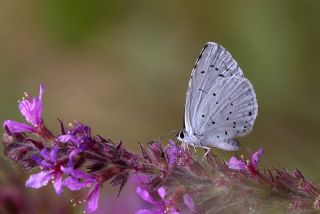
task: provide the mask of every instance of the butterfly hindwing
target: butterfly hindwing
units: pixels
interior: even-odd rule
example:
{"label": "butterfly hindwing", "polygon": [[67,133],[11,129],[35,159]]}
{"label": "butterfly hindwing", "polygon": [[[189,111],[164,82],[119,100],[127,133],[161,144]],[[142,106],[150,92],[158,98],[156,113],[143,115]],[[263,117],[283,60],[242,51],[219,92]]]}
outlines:
{"label": "butterfly hindwing", "polygon": [[210,144],[213,142],[223,142],[238,136],[243,136],[248,134],[252,128],[257,115],[258,109],[256,97],[252,84],[246,78],[232,77],[222,77],[213,84],[211,89],[203,100],[196,113],[192,124],[194,124],[193,129],[198,131],[198,136],[204,136],[202,140],[204,144]]}

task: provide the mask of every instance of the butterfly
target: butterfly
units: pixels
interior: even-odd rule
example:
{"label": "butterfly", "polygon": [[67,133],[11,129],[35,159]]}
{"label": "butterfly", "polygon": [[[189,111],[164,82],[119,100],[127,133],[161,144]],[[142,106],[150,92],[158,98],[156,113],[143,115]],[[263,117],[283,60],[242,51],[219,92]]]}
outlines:
{"label": "butterfly", "polygon": [[231,151],[235,151],[239,149],[240,145],[239,141],[234,138],[244,136],[251,132],[258,112],[258,106],[255,92],[250,81],[244,77],[242,70],[229,52],[225,48],[218,44],[213,42],[208,42],[202,50],[196,62],[192,71],[188,86],[184,111],[184,116],[183,129],[177,135],[177,139],[186,144],[192,145],[195,147],[200,147],[211,150],[210,147],[215,147],[224,150]]}

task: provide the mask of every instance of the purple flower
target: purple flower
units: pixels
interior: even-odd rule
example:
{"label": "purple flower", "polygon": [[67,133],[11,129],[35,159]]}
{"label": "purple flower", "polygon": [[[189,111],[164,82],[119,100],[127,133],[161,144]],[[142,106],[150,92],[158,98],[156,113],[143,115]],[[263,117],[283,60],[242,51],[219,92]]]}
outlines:
{"label": "purple flower", "polygon": [[56,139],[57,141],[66,145],[66,143],[71,150],[72,150],[69,154],[69,158],[68,167],[75,167],[78,163],[77,158],[82,152],[87,150],[91,148],[89,147],[92,146],[92,140],[90,127],[84,125],[78,122],[77,122],[73,124],[74,128],[73,130],[69,130],[66,134],[62,135],[61,135]]}
{"label": "purple flower", "polygon": [[27,181],[26,182],[26,187],[36,188],[37,189],[42,187],[46,185],[51,180],[52,180],[54,188],[57,194],[60,195],[62,191],[62,178],[63,170],[62,172],[63,167],[59,164],[57,157],[58,149],[56,148],[52,148],[50,152],[48,152],[47,148],[41,150],[40,155],[42,157],[36,156],[32,157],[44,171],[42,171],[36,174],[31,175]]}
{"label": "purple flower", "polygon": [[152,205],[156,206],[156,208],[152,210],[147,210],[145,209],[139,210],[135,213],[138,214],[161,214],[165,213],[172,214],[179,214],[179,213],[173,203],[169,200],[165,198],[166,196],[166,190],[162,187],[161,186],[158,190],[158,193],[160,197],[162,200],[160,201],[156,201],[150,196],[149,192],[139,187],[137,187],[136,192],[143,200],[151,204]]}
{"label": "purple flower", "polygon": [[[98,207],[99,195],[101,184],[101,183],[97,178],[96,176],[87,174],[84,172],[80,170],[75,170],[69,169],[70,171],[70,176],[67,178],[63,180],[62,185],[67,187],[68,188],[73,191],[76,191],[87,187],[91,187],[86,198],[87,204],[87,209],[90,213],[91,212],[95,211]],[[69,170],[65,170],[66,173]]]}
{"label": "purple flower", "polygon": [[166,152],[168,160],[169,165],[171,166],[178,165],[191,159],[190,154],[186,149],[181,148],[181,146],[177,145],[174,141],[170,140],[169,141],[167,149],[166,147]]}
{"label": "purple flower", "polygon": [[168,156],[168,161],[170,165],[173,165],[177,163],[179,159],[179,156],[181,153],[182,152],[180,147],[175,144],[177,143],[173,142],[175,141],[169,140],[168,146],[166,150],[167,158]]}
{"label": "purple flower", "polygon": [[80,148],[84,150],[88,148],[88,142],[89,144],[92,140],[90,127],[89,127],[78,122],[77,122],[73,124],[74,128],[71,130],[69,130],[67,134],[61,135],[57,138],[58,141],[64,143],[70,143],[74,146],[78,148]]}
{"label": "purple flower", "polygon": [[233,157],[230,158],[229,162],[227,162],[227,164],[230,169],[243,170],[247,169],[248,165],[247,167],[247,163],[246,163],[242,160],[240,160],[233,156]]}
{"label": "purple flower", "polygon": [[31,124],[32,126],[22,123],[11,120],[7,120],[4,122],[4,126],[6,126],[12,134],[13,133],[28,132],[32,132],[38,127],[42,125],[43,121],[41,116],[42,112],[42,96],[44,92],[44,87],[41,83],[39,91],[39,95],[38,97],[28,98],[28,97],[20,102],[19,103],[19,109],[21,113],[25,118],[27,122]]}
{"label": "purple flower", "polygon": [[231,157],[227,164],[230,169],[241,170],[247,170],[253,174],[258,174],[258,169],[259,160],[261,156],[264,152],[263,148],[261,148],[251,155],[250,160],[244,161],[245,160],[240,160],[235,157]]}

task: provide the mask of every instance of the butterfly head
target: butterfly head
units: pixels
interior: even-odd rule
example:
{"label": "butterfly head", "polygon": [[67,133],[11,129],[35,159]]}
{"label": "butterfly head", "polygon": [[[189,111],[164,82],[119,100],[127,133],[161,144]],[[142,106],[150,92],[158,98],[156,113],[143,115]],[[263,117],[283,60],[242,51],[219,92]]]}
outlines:
{"label": "butterfly head", "polygon": [[176,134],[176,138],[180,141],[184,143],[191,143],[192,141],[189,136],[188,132],[184,129],[182,129]]}

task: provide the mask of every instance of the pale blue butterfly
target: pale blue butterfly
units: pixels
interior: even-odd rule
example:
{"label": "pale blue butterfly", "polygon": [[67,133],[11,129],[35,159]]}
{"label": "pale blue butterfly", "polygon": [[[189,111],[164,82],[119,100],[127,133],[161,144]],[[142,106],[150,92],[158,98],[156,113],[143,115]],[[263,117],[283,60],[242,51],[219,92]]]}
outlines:
{"label": "pale blue butterfly", "polygon": [[254,123],[258,112],[258,106],[255,92],[252,85],[249,80],[245,78],[241,69],[228,51],[220,45],[213,42],[208,42],[202,50],[198,58],[192,71],[186,95],[186,99],[184,117],[184,127],[176,137],[185,144],[190,144],[196,147],[200,147],[208,149],[212,147],[230,151],[235,151],[239,149],[240,144],[235,138],[240,136],[244,136],[251,132]]}

